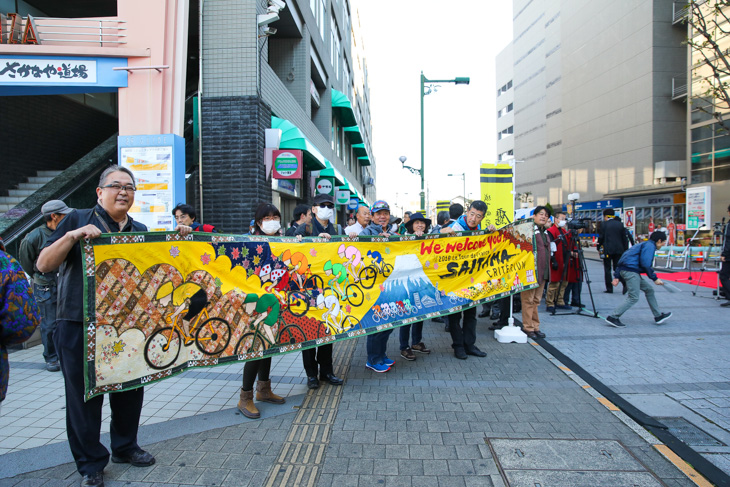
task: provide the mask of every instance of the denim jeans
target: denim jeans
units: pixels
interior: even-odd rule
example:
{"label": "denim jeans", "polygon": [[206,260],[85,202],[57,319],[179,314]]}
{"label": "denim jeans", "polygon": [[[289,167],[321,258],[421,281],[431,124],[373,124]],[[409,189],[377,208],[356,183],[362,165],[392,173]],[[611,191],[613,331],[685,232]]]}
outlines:
{"label": "denim jeans", "polygon": [[390,335],[393,332],[393,328],[367,336],[366,346],[367,352],[367,362],[373,365],[381,364],[386,357],[387,342]]}
{"label": "denim jeans", "polygon": [[661,315],[655,296],[655,292],[652,285],[638,273],[622,270],[620,273],[622,278],[625,282],[628,289],[627,296],[624,302],[615,309],[610,315],[614,317],[619,317],[639,301],[639,292],[643,291],[654,317],[657,317]]}
{"label": "denim jeans", "polygon": [[35,298],[40,310],[41,318],[40,328],[41,332],[41,338],[44,349],[43,354],[44,359],[47,363],[59,361],[53,339],[56,327],[57,286],[54,284],[47,286],[41,286],[34,283],[33,288]]}
{"label": "denim jeans", "polygon": [[408,325],[404,325],[399,328],[400,348],[401,351],[409,348],[409,338],[411,338],[411,345],[419,344],[422,340],[423,321],[419,321]]}

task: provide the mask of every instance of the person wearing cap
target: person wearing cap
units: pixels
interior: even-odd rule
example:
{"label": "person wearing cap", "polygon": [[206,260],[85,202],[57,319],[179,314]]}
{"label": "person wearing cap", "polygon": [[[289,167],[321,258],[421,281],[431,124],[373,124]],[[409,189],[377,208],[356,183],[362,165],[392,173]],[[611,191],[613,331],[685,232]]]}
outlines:
{"label": "person wearing cap", "polygon": [[46,370],[50,372],[60,371],[58,356],[53,340],[56,324],[57,290],[57,268],[47,273],[40,272],[36,266],[36,262],[47,239],[55,230],[63,219],[74,210],[70,208],[61,200],[52,200],[45,203],[41,209],[44,223],[27,234],[20,244],[18,258],[23,269],[32,279],[34,295],[39,307],[41,315],[40,331]]}
{"label": "person wearing cap", "polygon": [[[402,357],[406,360],[412,361],[416,359],[415,351],[421,354],[430,354],[431,350],[423,343],[422,338],[423,321],[419,321],[410,324],[404,325],[399,328],[400,349]],[[420,212],[408,214],[409,218],[405,225],[406,234],[419,236],[420,237],[427,233],[427,231],[431,224],[431,220],[423,216]],[[409,347],[409,337],[411,345]]]}
{"label": "person wearing cap", "polygon": [[[333,385],[341,385],[344,381],[334,374],[333,361],[333,344],[330,343],[302,351],[303,366],[307,375],[307,385],[309,389],[317,389],[320,385],[320,381],[326,381]],[[333,197],[328,194],[318,194],[313,201],[311,211],[314,216],[311,222],[311,231],[307,229],[307,225],[299,225],[295,233],[296,236],[317,236],[329,239],[333,235],[343,235],[341,225],[334,226],[329,219],[334,215],[335,202]]]}
{"label": "person wearing cap", "polygon": [[[395,364],[394,360],[388,358],[386,354],[387,344],[388,339],[393,330],[393,328],[380,332],[368,335],[366,344],[367,354],[367,358],[366,367],[376,372],[381,373],[387,372]],[[360,233],[360,236],[378,236],[387,237],[391,236],[390,225],[390,208],[387,202],[378,199],[373,205],[371,209],[372,219],[371,223]]]}
{"label": "person wearing cap", "polygon": [[[84,383],[85,371],[84,340],[86,333],[84,322],[84,262],[80,242],[85,239],[94,239],[105,233],[146,232],[147,227],[131,218],[128,213],[134,203],[136,188],[133,172],[124,167],[110,164],[102,173],[96,190],[97,203],[93,208],[76,210],[67,215],[48,238],[36,262],[39,271],[47,273],[59,268],[57,322],[54,339],[65,387],[67,436],[76,467],[82,477],[81,487],[104,486],[103,470],[110,458],[109,451],[100,441],[104,395],[84,400]],[[155,464],[155,458],[138,446],[137,435],[144,396],[144,387],[127,390],[108,395],[111,412],[110,436],[111,460],[115,463],[129,463],[136,467],[147,467]],[[178,224],[179,235],[186,236],[192,232],[192,227]]]}

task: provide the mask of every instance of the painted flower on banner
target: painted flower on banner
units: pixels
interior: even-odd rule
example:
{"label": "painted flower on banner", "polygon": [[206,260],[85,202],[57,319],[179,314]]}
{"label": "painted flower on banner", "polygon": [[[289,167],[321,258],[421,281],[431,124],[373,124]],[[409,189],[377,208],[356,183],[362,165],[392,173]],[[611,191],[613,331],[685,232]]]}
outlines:
{"label": "painted flower on banner", "polygon": [[309,252],[311,256],[316,257],[317,253],[315,249],[313,248],[311,248]]}
{"label": "painted flower on banner", "polygon": [[426,261],[425,263],[425,267],[430,267],[430,261]]}
{"label": "painted flower on banner", "polygon": [[210,263],[211,259],[211,255],[208,253],[204,253],[201,257],[201,259],[200,259],[203,264],[203,265],[207,265]]}
{"label": "painted flower on banner", "polygon": [[385,253],[388,254],[392,253],[391,252],[391,249],[388,247],[385,248]]}
{"label": "painted flower on banner", "polygon": [[224,246],[220,246],[217,250],[217,256],[225,256],[226,254],[226,249]]}
{"label": "painted flower on banner", "polygon": [[257,245],[256,250],[256,251],[259,255],[263,253],[263,246],[261,245]]}
{"label": "painted flower on banner", "polygon": [[253,259],[253,261],[254,265],[258,265],[261,261],[261,258],[259,256],[255,256]]}
{"label": "painted flower on banner", "polygon": [[170,255],[174,258],[178,257],[180,254],[180,252],[179,247],[175,246],[172,246],[170,250]]}
{"label": "painted flower on banner", "polygon": [[240,251],[241,250],[237,247],[236,247],[232,249],[231,254],[233,260],[238,260],[241,254]]}
{"label": "painted flower on banner", "polygon": [[350,304],[347,304],[345,308],[346,312],[346,313],[350,314],[352,312],[352,308]]}
{"label": "painted flower on banner", "polygon": [[222,282],[220,278],[218,277],[216,277],[214,282],[217,288],[220,288],[222,286]]}

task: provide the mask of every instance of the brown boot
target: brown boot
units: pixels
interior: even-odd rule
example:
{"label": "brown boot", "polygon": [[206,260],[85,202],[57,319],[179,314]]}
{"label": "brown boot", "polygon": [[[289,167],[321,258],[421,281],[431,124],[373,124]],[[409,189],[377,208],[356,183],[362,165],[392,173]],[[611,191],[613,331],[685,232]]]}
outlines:
{"label": "brown boot", "polygon": [[238,408],[242,413],[245,416],[252,419],[256,419],[260,418],[260,413],[254,404],[253,399],[253,390],[247,391],[241,389],[240,394],[240,399],[237,405]]}
{"label": "brown boot", "polygon": [[271,381],[263,381],[259,380],[257,383],[257,389],[256,400],[261,401],[277,404],[285,404],[285,398],[274,394],[271,388]]}

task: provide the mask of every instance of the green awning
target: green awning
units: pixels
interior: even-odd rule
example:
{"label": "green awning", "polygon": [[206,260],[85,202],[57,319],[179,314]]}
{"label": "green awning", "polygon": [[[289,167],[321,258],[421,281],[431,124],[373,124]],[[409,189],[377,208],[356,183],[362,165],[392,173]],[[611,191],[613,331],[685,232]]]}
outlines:
{"label": "green awning", "polygon": [[363,157],[358,157],[358,160],[362,166],[370,166],[371,164],[370,160],[368,156],[361,156]]}
{"label": "green awning", "polygon": [[272,128],[278,129],[282,130],[280,149],[298,149],[304,151],[304,168],[311,171],[318,171],[326,168],[324,157],[306,137],[301,130],[288,120],[272,116],[271,121]]}
{"label": "green awning", "polygon": [[353,150],[358,157],[367,156],[367,151],[365,145],[362,143],[358,144],[353,144],[352,146]]}
{"label": "green awning", "polygon": [[345,94],[332,88],[332,104],[333,112],[337,113],[342,126],[347,127],[357,125],[357,121],[350,101]]}
{"label": "green awning", "polygon": [[337,186],[343,186],[348,182],[337,169],[335,169],[331,162],[325,159],[325,164],[326,168],[320,171],[320,176],[334,178],[335,182]]}
{"label": "green awning", "polygon": [[364,140],[358,126],[357,125],[353,126],[345,127],[342,129],[349,140],[352,144],[356,144],[363,143]]}

